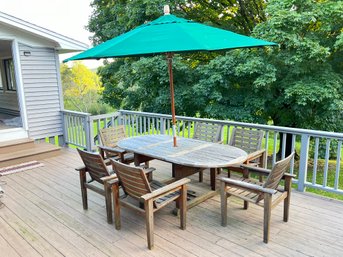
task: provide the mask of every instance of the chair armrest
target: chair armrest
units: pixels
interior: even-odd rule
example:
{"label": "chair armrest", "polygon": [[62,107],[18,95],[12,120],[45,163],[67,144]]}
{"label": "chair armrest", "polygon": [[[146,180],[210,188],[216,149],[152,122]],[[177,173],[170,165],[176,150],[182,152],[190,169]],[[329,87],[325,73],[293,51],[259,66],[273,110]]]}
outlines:
{"label": "chair armrest", "polygon": [[255,151],[249,154],[248,155],[246,161],[254,160],[262,156],[266,153],[266,150],[265,149],[262,149]]}
{"label": "chair armrest", "polygon": [[100,178],[103,182],[106,182],[110,180],[117,179],[117,175],[115,174],[114,174]]}
{"label": "chair armrest", "polygon": [[296,175],[294,174],[286,173],[285,172],[283,177],[297,178],[296,177]]}
{"label": "chair armrest", "polygon": [[258,173],[263,175],[268,176],[271,170],[263,168],[252,166],[250,165],[242,164],[241,163],[240,168],[248,170],[250,172]]}
{"label": "chair armrest", "polygon": [[140,197],[146,201],[151,199],[160,197],[161,195],[165,195],[166,193],[170,193],[175,191],[179,189],[178,188],[190,182],[191,180],[187,178],[182,178],[184,179],[179,180],[160,188],[156,190],[151,193],[146,194]]}
{"label": "chair armrest", "polygon": [[113,152],[113,153],[122,154],[126,152],[126,150],[116,147],[111,147],[101,146],[97,146],[104,151]]}
{"label": "chair armrest", "polygon": [[151,173],[157,169],[152,167],[146,168],[142,167],[145,174],[147,174]]}
{"label": "chair armrest", "polygon": [[74,169],[77,171],[85,171],[86,169],[86,167],[85,166],[81,166]]}
{"label": "chair armrest", "polygon": [[273,189],[267,188],[265,188],[259,185],[249,183],[228,178],[221,177],[219,180],[226,184],[227,184],[240,187],[246,189],[263,193],[274,194],[278,191]]}
{"label": "chair armrest", "polygon": [[[239,166],[241,167],[240,168],[248,170],[250,172],[256,173],[267,176],[269,175],[271,170],[257,167],[252,166],[243,164]],[[287,177],[294,178],[296,177],[296,175],[288,173],[284,173],[283,178],[283,179]]]}

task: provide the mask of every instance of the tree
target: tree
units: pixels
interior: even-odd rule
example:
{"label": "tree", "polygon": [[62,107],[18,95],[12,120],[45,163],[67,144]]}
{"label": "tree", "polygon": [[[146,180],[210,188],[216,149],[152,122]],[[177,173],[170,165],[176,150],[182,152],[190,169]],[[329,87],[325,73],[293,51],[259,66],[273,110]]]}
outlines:
{"label": "tree", "polygon": [[[118,59],[112,63],[105,61],[105,66],[98,70],[105,89],[103,97],[106,102],[117,108],[127,108],[145,111],[153,111],[165,113],[170,113],[169,100],[169,90],[166,64],[163,56],[151,58],[136,58]],[[217,26],[238,31],[251,31],[255,24],[265,19],[263,9],[266,2],[262,0],[246,1],[242,0],[237,2],[233,1],[224,1],[220,2],[210,1],[167,1],[171,6],[172,12],[180,16]],[[131,1],[114,1],[95,0],[92,4],[94,10],[87,28],[94,33],[93,41],[95,45],[114,37],[146,22],[155,19],[161,15],[164,3],[156,0],[150,1],[135,0]],[[222,53],[211,53],[207,54],[195,53],[196,54],[181,55],[174,59],[174,63],[176,104],[177,113],[194,116],[198,114],[198,110],[194,108],[192,87],[198,80],[196,67],[206,63]]]}
{"label": "tree", "polygon": [[[205,22],[248,34],[252,30],[252,36],[279,43],[280,47],[257,49],[235,50],[224,53],[200,53],[177,56],[174,66],[176,91],[176,110],[180,114],[263,123],[272,122],[276,125],[336,131],[342,130],[341,111],[343,106],[342,99],[342,47],[343,43],[342,28],[342,1],[324,0],[292,0],[242,1],[170,1],[175,13],[181,16]],[[147,111],[169,112],[169,96],[166,67],[164,56],[149,58],[129,58],[109,63],[99,71],[105,88],[105,100],[114,106],[137,109]],[[163,5],[158,1],[102,1],[93,1],[94,12],[89,24],[89,29],[95,33],[94,42],[98,43],[118,35],[159,16]]]}
{"label": "tree", "polygon": [[99,105],[100,95],[103,90],[99,77],[93,72],[80,62],[76,62],[70,69],[67,64],[61,64],[61,76],[65,106],[67,109],[76,110],[82,112],[100,113],[102,107],[100,103]]}

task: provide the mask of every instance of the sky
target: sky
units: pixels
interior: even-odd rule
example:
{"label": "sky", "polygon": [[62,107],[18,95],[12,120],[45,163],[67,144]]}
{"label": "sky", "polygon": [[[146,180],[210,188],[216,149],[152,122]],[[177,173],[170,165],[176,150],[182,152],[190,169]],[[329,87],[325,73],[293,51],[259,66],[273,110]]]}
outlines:
{"label": "sky", "polygon": [[[88,20],[92,12],[92,8],[90,6],[91,0],[0,0],[0,11],[24,20],[37,25],[82,42],[92,46],[89,38],[92,34],[84,28],[88,24]],[[101,65],[101,61],[82,61],[90,68],[94,68]],[[70,54],[68,55],[60,55],[60,60],[65,59],[75,54]]]}

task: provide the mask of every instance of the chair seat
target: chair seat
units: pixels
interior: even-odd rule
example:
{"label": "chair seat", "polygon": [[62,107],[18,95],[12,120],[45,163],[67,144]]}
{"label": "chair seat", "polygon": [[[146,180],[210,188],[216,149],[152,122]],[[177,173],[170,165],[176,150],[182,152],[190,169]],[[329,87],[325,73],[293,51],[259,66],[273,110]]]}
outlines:
{"label": "chair seat", "polygon": [[[179,191],[178,191],[171,193],[164,196],[155,200],[155,204],[158,206],[163,204],[164,203],[168,201],[172,198],[175,198],[179,196],[180,195]],[[155,180],[153,180],[150,182],[149,183],[152,190],[153,191],[154,191],[167,185]]]}
{"label": "chair seat", "polygon": [[[260,193],[256,193],[245,189],[236,187],[232,187],[229,185],[227,185],[226,190],[227,194],[235,196],[244,200],[250,202],[254,203],[262,207],[264,206],[264,202],[263,199],[257,202],[258,196],[259,198]],[[257,180],[249,178],[239,178],[241,179],[237,179],[237,180],[245,182],[252,184],[256,184],[257,185],[262,186],[264,182],[261,182]],[[278,189],[276,193],[272,196],[272,202],[276,202],[282,196],[284,192],[280,189]]]}
{"label": "chair seat", "polygon": [[[124,162],[126,163],[130,163],[134,161],[134,153],[129,152],[124,154]],[[111,158],[115,160],[120,160],[120,157],[116,154],[112,154],[109,152],[106,153],[107,158]]]}

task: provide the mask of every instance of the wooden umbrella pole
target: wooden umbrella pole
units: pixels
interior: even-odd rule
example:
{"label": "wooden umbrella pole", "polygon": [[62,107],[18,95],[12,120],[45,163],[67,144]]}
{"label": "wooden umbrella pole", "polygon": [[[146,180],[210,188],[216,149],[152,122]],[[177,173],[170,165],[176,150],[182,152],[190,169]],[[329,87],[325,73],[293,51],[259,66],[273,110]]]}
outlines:
{"label": "wooden umbrella pole", "polygon": [[176,124],[175,109],[174,90],[173,78],[172,63],[173,53],[169,53],[165,54],[167,55],[168,68],[170,85],[171,104],[172,118],[172,122],[173,140],[173,146],[175,147],[177,146],[176,135]]}

